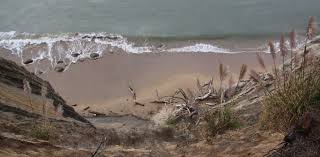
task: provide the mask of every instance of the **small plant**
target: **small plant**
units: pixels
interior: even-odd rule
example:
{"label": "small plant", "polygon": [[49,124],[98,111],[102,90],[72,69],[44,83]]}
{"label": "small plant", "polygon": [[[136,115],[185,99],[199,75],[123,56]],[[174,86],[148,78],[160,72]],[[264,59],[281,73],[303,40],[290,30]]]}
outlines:
{"label": "small plant", "polygon": [[208,111],[204,116],[204,120],[206,123],[206,135],[208,138],[209,140],[212,136],[213,137],[218,134],[222,133],[227,130],[232,129],[238,128],[242,125],[240,123],[235,116],[232,110],[230,105],[226,105],[226,106],[220,109],[220,110],[213,111]]}
{"label": "small plant", "polygon": [[32,128],[30,133],[31,137],[38,139],[44,140],[48,140],[47,141],[56,137],[55,130],[56,129],[52,126],[50,125],[43,126],[45,125],[37,125]]}

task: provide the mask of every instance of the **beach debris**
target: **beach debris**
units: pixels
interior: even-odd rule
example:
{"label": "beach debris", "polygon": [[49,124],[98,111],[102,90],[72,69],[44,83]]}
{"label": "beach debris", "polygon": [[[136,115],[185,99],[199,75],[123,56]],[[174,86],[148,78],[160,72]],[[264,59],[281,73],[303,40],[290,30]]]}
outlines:
{"label": "beach debris", "polygon": [[91,57],[89,58],[96,59],[100,56],[99,55],[98,53],[91,53],[90,56]]}
{"label": "beach debris", "polygon": [[66,69],[62,68],[64,67],[58,66],[54,68],[55,71],[60,73],[61,72],[62,72]]}
{"label": "beach debris", "polygon": [[117,40],[119,38],[116,36],[106,36],[107,39],[112,40]]}
{"label": "beach debris", "polygon": [[56,64],[63,64],[65,62],[61,60],[60,60],[56,62],[58,63]]}
{"label": "beach debris", "polygon": [[44,73],[43,71],[39,70],[37,70],[36,73],[38,75],[40,75]]}
{"label": "beach debris", "polygon": [[137,102],[135,102],[135,105],[142,106],[146,106],[144,104]]}
{"label": "beach debris", "polygon": [[103,116],[106,116],[106,114],[94,111],[89,110],[88,112],[92,114],[97,117],[101,116],[99,117]]}
{"label": "beach debris", "polygon": [[30,64],[34,62],[33,59],[28,59],[22,63],[26,64],[24,65],[26,65]]}
{"label": "beach debris", "polygon": [[77,57],[81,54],[77,53],[72,53],[71,56],[76,58]]}
{"label": "beach debris", "polygon": [[134,105],[142,106],[146,106],[144,104],[137,102],[137,96],[135,91],[131,83],[129,83],[128,88],[132,96],[132,99],[134,103]]}
{"label": "beach debris", "polygon": [[85,111],[89,109],[91,107],[88,106],[84,108],[83,111]]}
{"label": "beach debris", "polygon": [[102,152],[99,150],[104,150],[106,146],[107,138],[108,137],[103,137],[103,138],[99,144],[95,151],[91,156],[92,157],[94,157],[99,156],[97,155]]}

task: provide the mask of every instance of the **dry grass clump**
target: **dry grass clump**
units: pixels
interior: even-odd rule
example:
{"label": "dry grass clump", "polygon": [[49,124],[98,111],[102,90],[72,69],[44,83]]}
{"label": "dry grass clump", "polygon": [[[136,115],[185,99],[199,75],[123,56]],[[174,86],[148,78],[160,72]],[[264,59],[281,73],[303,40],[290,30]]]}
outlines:
{"label": "dry grass clump", "polygon": [[319,108],[320,98],[320,69],[315,67],[310,71],[309,75],[304,78],[296,78],[295,79],[293,75],[286,83],[286,87],[280,86],[272,92],[270,96],[266,97],[263,102],[264,106],[264,111],[262,119],[264,126],[270,128],[280,131],[285,131],[304,113],[315,108]]}
{"label": "dry grass clump", "polygon": [[232,110],[230,105],[226,105],[226,106],[220,109],[221,110],[209,111],[204,114],[205,128],[205,135],[207,139],[208,140],[209,140],[213,137],[218,134],[220,134],[227,130],[238,128],[241,126],[240,122],[239,122],[234,113]]}
{"label": "dry grass clump", "polygon": [[31,129],[30,136],[34,138],[48,141],[51,139],[53,139],[57,137],[57,134],[55,132],[55,127],[51,125],[37,125],[35,126]]}
{"label": "dry grass clump", "polygon": [[[306,42],[302,56],[299,58],[298,54],[294,53],[294,49],[296,49],[296,35],[294,30],[289,34],[290,38],[289,43],[291,52],[290,69],[284,69],[284,59],[287,54],[288,50],[285,44],[285,38],[283,34],[281,35],[280,42],[280,50],[283,61],[283,68],[280,74],[282,78],[277,74],[277,70],[275,67],[275,75],[276,79],[274,90],[269,92],[267,97],[263,100],[264,108],[262,116],[262,126],[280,131],[286,131],[291,126],[306,112],[319,109],[320,97],[320,67],[319,63],[314,62],[315,57],[307,48],[307,43],[315,37],[316,33],[316,25],[314,17],[310,17],[306,37]],[[273,45],[269,43],[271,54],[274,59],[275,57]],[[293,62],[298,65],[300,58],[302,59],[302,64],[293,70]]]}

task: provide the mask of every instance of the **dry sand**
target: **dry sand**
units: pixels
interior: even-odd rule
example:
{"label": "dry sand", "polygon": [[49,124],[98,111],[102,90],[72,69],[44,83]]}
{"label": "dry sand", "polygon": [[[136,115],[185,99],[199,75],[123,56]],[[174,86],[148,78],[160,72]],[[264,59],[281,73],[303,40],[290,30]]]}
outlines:
{"label": "dry sand", "polygon": [[[148,115],[152,111],[161,107],[148,102],[156,99],[155,91],[158,90],[160,96],[169,95],[173,94],[177,88],[189,88],[195,90],[196,86],[195,82],[198,77],[203,83],[213,77],[218,81],[218,67],[220,62],[229,67],[230,72],[234,74],[237,79],[241,64],[247,64],[250,69],[261,70],[256,58],[256,53],[238,53],[234,54],[220,53],[155,53],[129,54],[121,52],[116,52],[112,54],[106,52],[103,57],[96,60],[86,60],[73,65],[66,71],[62,73],[58,73],[53,70],[40,76],[49,81],[60,95],[65,98],[69,104],[79,104],[75,109],[81,112],[83,108],[90,106],[91,110],[102,112],[107,114],[111,111],[117,113],[133,113],[140,116]],[[146,103],[146,107],[134,106],[128,87],[130,82],[136,91],[138,102]],[[16,58],[4,49],[0,49],[1,56],[15,61],[20,63],[20,58]],[[265,61],[266,65],[272,65],[270,54],[261,53]],[[33,64],[26,67],[32,69]]]}
{"label": "dry sand", "polygon": [[[144,54],[106,54],[104,57],[97,60],[89,60],[72,65],[66,72],[62,73],[51,72],[42,76],[44,79],[48,80],[59,93],[71,104],[78,104],[77,110],[80,111],[86,106],[90,106],[90,109],[106,113],[110,111],[121,113],[133,112],[138,115],[142,114],[146,114],[150,111],[156,109],[156,105],[148,103],[150,100],[154,100],[156,96],[155,91],[157,88],[160,96],[172,94],[177,88],[188,88],[195,89],[197,77],[203,82],[208,80],[212,77],[218,79],[218,68],[219,62],[229,66],[230,71],[236,75],[239,71],[241,64],[247,64],[250,69],[260,69],[257,62],[255,53],[222,54],[206,53],[172,53],[150,54],[146,53]],[[131,95],[128,89],[129,82],[132,83],[137,93],[137,98],[139,102],[146,103],[146,107],[134,106],[131,99]],[[269,54],[262,54],[267,65],[271,65],[271,60]]]}

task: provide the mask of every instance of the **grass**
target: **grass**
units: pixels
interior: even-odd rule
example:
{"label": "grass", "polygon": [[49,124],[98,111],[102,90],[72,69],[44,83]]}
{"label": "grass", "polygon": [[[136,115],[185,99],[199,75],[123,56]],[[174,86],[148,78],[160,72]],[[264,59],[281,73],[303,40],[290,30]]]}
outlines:
{"label": "grass", "polygon": [[[291,52],[290,68],[286,69],[284,63],[284,56],[286,56],[287,50],[285,43],[285,38],[283,34],[281,35],[280,44],[280,50],[282,58],[282,71],[278,72],[275,68],[275,74],[274,90],[269,92],[262,102],[263,104],[263,111],[261,119],[261,123],[262,127],[271,129],[282,132],[286,131],[305,113],[310,111],[319,110],[320,96],[320,66],[319,62],[314,62],[315,57],[313,53],[307,50],[307,41],[315,37],[316,31],[315,22],[315,18],[310,18],[307,30],[306,41],[303,54],[302,55],[302,63],[300,68],[293,69],[292,63],[297,61],[299,56],[296,54],[292,55],[293,51],[296,47],[296,36],[294,30],[290,34],[289,41]],[[275,51],[273,45],[269,43],[271,54],[275,65],[275,57],[274,53]],[[311,57],[311,60],[306,59]],[[292,56],[296,56],[293,59]]]}
{"label": "grass", "polygon": [[219,110],[213,111],[208,111],[204,116],[205,126],[205,130],[207,139],[209,139],[217,135],[218,134],[220,134],[227,130],[231,129],[240,128],[241,126],[241,124],[236,117],[231,108],[231,105],[227,105]]}
{"label": "grass", "polygon": [[315,65],[310,68],[308,74],[303,77],[300,75],[291,75],[285,83],[285,86],[280,86],[273,91],[270,95],[263,100],[264,110],[262,117],[262,125],[265,127],[274,129],[280,131],[285,131],[306,112],[316,109],[319,109],[320,97],[320,70],[319,65]]}
{"label": "grass", "polygon": [[30,136],[37,139],[49,141],[49,140],[54,138],[58,135],[55,134],[55,127],[54,127],[50,125],[37,125],[35,126],[31,129]]}

